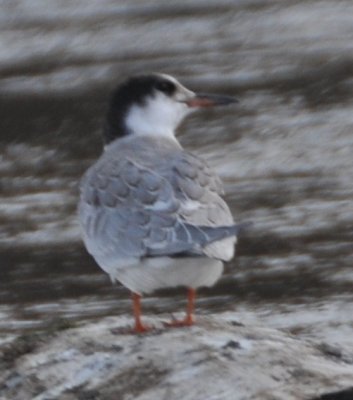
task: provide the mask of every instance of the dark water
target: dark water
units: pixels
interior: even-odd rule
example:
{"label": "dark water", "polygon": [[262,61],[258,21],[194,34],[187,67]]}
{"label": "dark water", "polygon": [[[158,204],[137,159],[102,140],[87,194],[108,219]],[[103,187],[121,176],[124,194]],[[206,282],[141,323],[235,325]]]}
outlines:
{"label": "dark water", "polygon": [[[129,294],[119,286],[114,287],[83,249],[76,219],[77,185],[84,170],[99,156],[101,149],[100,133],[107,99],[112,88],[127,75],[139,72],[160,71],[172,74],[194,90],[219,92],[237,96],[241,102],[237,107],[197,114],[188,119],[179,130],[183,146],[205,156],[225,181],[228,201],[237,220],[251,220],[254,226],[240,237],[237,257],[227,268],[227,274],[216,287],[201,291],[200,312],[211,310],[236,310],[236,304],[251,308],[261,305],[329,303],[343,298],[348,306],[353,298],[353,156],[353,27],[351,20],[353,5],[350,1],[252,1],[222,2],[188,1],[182,6],[155,1],[146,6],[144,2],[91,1],[64,3],[1,1],[0,31],[0,111],[1,137],[0,175],[1,183],[0,224],[0,330],[2,340],[10,334],[45,326],[56,318],[83,319],[129,312]],[[166,291],[145,301],[146,312],[173,311],[182,307],[182,291]]]}

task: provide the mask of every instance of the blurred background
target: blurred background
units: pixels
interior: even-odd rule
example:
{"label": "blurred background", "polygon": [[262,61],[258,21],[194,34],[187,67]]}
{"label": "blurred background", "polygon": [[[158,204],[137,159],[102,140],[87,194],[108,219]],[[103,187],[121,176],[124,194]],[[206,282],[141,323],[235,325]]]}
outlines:
{"label": "blurred background", "polygon": [[[180,128],[180,140],[185,147],[205,157],[224,179],[228,202],[237,221],[253,221],[253,227],[240,237],[235,260],[228,264],[226,274],[214,288],[201,291],[197,313],[250,311],[278,326],[300,329],[310,335],[334,335],[336,341],[353,332],[353,202],[353,2],[341,0],[240,0],[224,1],[190,0],[179,3],[160,0],[143,1],[83,0],[71,1],[21,0],[0,0],[0,282],[0,345],[26,331],[44,329],[58,318],[72,321],[94,319],[106,315],[121,315],[130,312],[129,294],[121,285],[112,286],[108,278],[87,254],[81,242],[76,212],[79,178],[102,152],[101,128],[110,91],[122,80],[132,74],[157,71],[172,74],[192,90],[234,95],[241,101],[238,106],[196,113]],[[144,299],[145,313],[173,312],[184,308],[184,290],[171,290]]]}

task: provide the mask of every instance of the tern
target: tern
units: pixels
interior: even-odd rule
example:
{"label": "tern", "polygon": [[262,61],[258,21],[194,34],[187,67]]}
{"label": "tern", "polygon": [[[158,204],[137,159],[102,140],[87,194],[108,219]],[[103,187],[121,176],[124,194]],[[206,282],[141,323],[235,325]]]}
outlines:
{"label": "tern", "polygon": [[215,174],[204,159],[183,149],[175,135],[176,129],[184,118],[197,109],[231,104],[238,100],[228,96],[197,94],[185,87],[173,77],[165,74],[150,74],[130,77],[113,92],[108,109],[104,131],[104,151],[100,158],[87,170],[80,184],[79,216],[84,244],[97,263],[110,277],[113,282],[118,281],[132,292],[133,306],[135,322],[133,331],[137,333],[148,331],[151,327],[145,325],[141,318],[141,296],[162,288],[185,286],[188,290],[188,302],[186,316],[181,320],[172,320],[167,326],[191,326],[194,322],[194,303],[197,288],[213,286],[223,273],[223,262],[233,258],[237,234],[242,226],[234,223],[230,209],[222,197],[224,193],[220,178]]}

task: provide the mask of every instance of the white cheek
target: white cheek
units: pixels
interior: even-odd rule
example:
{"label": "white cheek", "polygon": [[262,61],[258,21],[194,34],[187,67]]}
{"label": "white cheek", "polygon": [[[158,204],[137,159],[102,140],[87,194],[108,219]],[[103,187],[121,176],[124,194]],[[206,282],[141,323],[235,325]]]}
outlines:
{"label": "white cheek", "polygon": [[191,111],[185,104],[158,93],[156,96],[149,98],[143,106],[133,106],[129,112],[126,119],[126,125],[130,132],[140,135],[157,135],[170,136],[174,137],[174,131],[184,117]]}

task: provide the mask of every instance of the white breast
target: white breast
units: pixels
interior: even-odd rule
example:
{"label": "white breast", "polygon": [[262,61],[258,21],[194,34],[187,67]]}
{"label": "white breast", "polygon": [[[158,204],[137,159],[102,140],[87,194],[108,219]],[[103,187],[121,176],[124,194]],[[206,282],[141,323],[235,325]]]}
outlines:
{"label": "white breast", "polygon": [[149,258],[135,264],[124,267],[114,268],[112,264],[109,269],[104,268],[109,274],[113,281],[118,281],[133,292],[140,294],[147,294],[161,288],[182,286],[194,288],[213,286],[223,273],[223,262],[216,260],[202,257],[182,258],[177,258],[161,257],[159,258]]}

